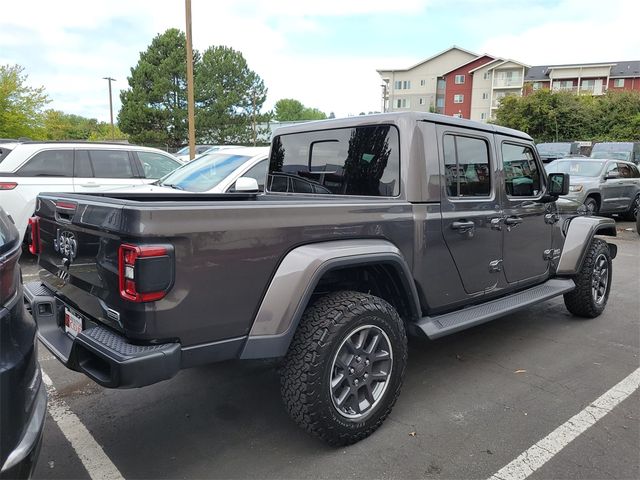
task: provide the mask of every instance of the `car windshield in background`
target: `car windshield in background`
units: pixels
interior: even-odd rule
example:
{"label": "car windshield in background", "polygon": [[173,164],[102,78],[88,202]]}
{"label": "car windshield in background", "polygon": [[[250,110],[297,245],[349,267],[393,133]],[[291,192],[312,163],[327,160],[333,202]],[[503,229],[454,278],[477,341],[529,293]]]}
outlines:
{"label": "car windshield in background", "polygon": [[177,151],[174,155],[176,156],[185,155],[189,154],[189,146],[186,146]]}
{"label": "car windshield in background", "polygon": [[605,162],[590,160],[578,161],[560,160],[549,163],[546,167],[547,173],[566,173],[570,175],[577,176],[596,177],[600,175]]}
{"label": "car windshield in background", "polygon": [[248,156],[218,153],[206,154],[187,164],[179,168],[162,179],[159,185],[168,186],[182,190],[193,192],[205,192],[213,188],[236,169],[251,158]]}
{"label": "car windshield in background", "polygon": [[630,161],[631,157],[631,152],[623,151],[599,151],[591,153],[591,158],[598,159],[598,158],[605,159],[612,159],[619,160]]}
{"label": "car windshield in background", "polygon": [[536,145],[538,151],[541,156],[554,154],[555,155],[559,154],[566,155],[570,154],[571,147],[571,143],[541,143]]}
{"label": "car windshield in background", "polygon": [[1,145],[0,146],[0,162],[2,162],[2,161],[12,150],[13,149],[5,147]]}

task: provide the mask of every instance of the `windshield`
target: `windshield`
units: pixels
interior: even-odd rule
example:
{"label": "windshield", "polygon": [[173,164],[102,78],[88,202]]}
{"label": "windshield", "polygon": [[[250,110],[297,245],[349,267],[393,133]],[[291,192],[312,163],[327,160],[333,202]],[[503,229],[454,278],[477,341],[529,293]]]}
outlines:
{"label": "windshield", "polygon": [[166,186],[171,186],[178,189],[193,192],[204,192],[212,189],[236,169],[251,158],[248,156],[217,153],[205,154],[189,163],[179,168],[162,179],[159,184]]}
{"label": "windshield", "polygon": [[174,155],[179,156],[183,155],[187,155],[189,152],[189,146],[186,146],[177,151]]}
{"label": "windshield", "polygon": [[558,154],[569,154],[571,149],[571,143],[541,143],[536,145],[537,149],[541,156],[543,155]]}
{"label": "windshield", "polygon": [[631,152],[609,151],[595,151],[591,153],[591,158],[601,158],[630,161],[631,159]]}
{"label": "windshield", "polygon": [[595,177],[599,176],[605,163],[604,162],[589,160],[579,161],[560,160],[549,163],[545,166],[548,173],[566,173],[572,175],[578,176]]}

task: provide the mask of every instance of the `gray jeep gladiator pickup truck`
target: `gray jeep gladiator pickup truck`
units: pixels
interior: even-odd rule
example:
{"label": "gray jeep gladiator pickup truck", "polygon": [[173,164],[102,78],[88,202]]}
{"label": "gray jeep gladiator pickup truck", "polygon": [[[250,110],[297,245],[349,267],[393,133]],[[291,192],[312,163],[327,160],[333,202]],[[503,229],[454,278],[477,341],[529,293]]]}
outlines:
{"label": "gray jeep gladiator pickup truck", "polygon": [[333,445],[351,444],[371,434],[385,420],[398,396],[407,360],[407,333],[436,339],[563,294],[568,310],[577,316],[596,317],[604,310],[609,295],[615,247],[594,236],[616,234],[614,220],[589,216],[562,217],[554,202],[569,189],[568,174],[546,174],[531,138],[522,132],[435,114],[397,113],[308,123],[279,129],[272,140],[265,193],[197,194],[40,194],[33,219],[33,251],[39,253],[40,282],[25,284],[25,298],[39,326],[39,338],[62,363],[107,387],[139,387],[171,378],[181,369],[228,359],[282,358],[281,391],[288,413],[302,428]]}

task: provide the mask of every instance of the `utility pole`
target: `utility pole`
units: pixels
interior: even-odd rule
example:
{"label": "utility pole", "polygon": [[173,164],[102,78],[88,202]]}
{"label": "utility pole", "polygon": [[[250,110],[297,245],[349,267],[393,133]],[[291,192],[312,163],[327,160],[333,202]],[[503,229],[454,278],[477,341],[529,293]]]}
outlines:
{"label": "utility pole", "polygon": [[102,78],[108,81],[109,100],[110,112],[110,116],[111,134],[112,140],[115,140],[115,131],[113,118],[113,114],[112,91],[112,82],[117,81],[113,78],[109,77],[104,77]]}
{"label": "utility pole", "polygon": [[186,38],[187,72],[187,87],[188,119],[189,154],[190,160],[193,160],[195,156],[195,125],[194,102],[193,60],[192,41],[192,28],[191,5],[191,0],[185,0],[186,18]]}

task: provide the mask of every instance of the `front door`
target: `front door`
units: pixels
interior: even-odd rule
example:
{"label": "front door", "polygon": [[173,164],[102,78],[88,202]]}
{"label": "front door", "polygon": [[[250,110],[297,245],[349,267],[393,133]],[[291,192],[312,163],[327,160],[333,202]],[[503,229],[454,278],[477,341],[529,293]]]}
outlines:
{"label": "front door", "polygon": [[625,197],[626,182],[621,176],[618,163],[614,161],[610,161],[606,166],[604,171],[600,188],[602,193],[602,200],[600,209],[603,213],[608,212],[614,212],[622,210],[629,206]]}
{"label": "front door", "polygon": [[553,224],[558,219],[552,212],[552,204],[539,202],[545,191],[544,168],[530,145],[512,140],[506,137],[498,136],[496,138],[501,156],[503,171],[503,198],[504,214],[502,229],[504,238],[503,249],[503,259],[505,276],[510,285],[538,280],[548,275],[549,263],[551,253]]}
{"label": "front door", "polygon": [[501,210],[496,192],[497,173],[495,159],[493,155],[493,135],[480,132],[471,135],[468,130],[440,126],[437,133],[441,144],[442,160],[441,167],[444,177],[441,206],[442,210],[442,230],[446,244],[456,266],[466,293],[470,295],[487,293],[497,286],[501,277],[502,236],[499,227]]}

